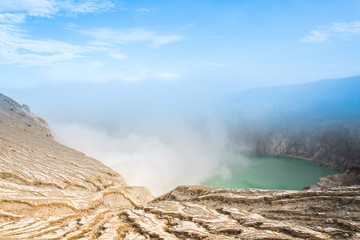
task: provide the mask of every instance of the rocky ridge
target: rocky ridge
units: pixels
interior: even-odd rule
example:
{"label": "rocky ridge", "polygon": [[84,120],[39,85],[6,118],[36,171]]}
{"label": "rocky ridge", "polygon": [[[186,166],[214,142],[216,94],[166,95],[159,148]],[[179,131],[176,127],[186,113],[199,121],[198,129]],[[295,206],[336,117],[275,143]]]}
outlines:
{"label": "rocky ridge", "polygon": [[358,167],[353,167],[343,173],[330,175],[320,179],[316,185],[310,187],[306,187],[305,189],[318,190],[325,190],[328,188],[340,187],[356,185],[360,185],[360,168]]}
{"label": "rocky ridge", "polygon": [[360,239],[360,186],[349,183],[340,186],[328,185],[303,191],[291,191],[248,189],[231,190],[199,186],[181,186],[166,194],[154,199],[146,188],[128,186],[121,176],[96,160],[56,142],[47,127],[46,122],[30,112],[26,106],[22,106],[7,97],[0,95],[0,239]]}
{"label": "rocky ridge", "polygon": [[246,137],[241,137],[247,139],[246,143],[251,150],[250,155],[265,156],[269,155],[278,156],[287,156],[305,159],[318,162],[323,165],[331,167],[340,171],[345,171],[353,167],[360,167],[360,126],[348,125],[339,122],[333,123],[326,123],[316,124],[313,126],[308,126],[298,130],[299,131],[279,130],[265,131],[257,135],[249,132]]}

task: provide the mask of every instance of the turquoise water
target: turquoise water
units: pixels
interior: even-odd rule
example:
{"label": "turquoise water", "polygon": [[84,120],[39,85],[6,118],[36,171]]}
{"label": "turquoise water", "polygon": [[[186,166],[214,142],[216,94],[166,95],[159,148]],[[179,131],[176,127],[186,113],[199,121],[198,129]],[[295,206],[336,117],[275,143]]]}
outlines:
{"label": "turquoise water", "polygon": [[339,173],[331,168],[321,166],[317,163],[301,159],[294,158],[269,156],[267,157],[252,157],[245,159],[239,157],[239,161],[231,161],[236,163],[229,163],[225,168],[229,171],[218,175],[217,175],[205,181],[202,184],[215,187],[228,188],[250,188],[271,189],[300,190],[304,187],[316,184],[320,178],[332,174]]}

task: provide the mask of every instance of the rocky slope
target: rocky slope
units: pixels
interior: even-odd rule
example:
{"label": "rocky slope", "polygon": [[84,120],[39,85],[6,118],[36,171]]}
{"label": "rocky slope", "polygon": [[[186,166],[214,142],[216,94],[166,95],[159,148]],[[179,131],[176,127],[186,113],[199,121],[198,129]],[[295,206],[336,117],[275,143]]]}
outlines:
{"label": "rocky slope", "polygon": [[[118,209],[128,209],[145,203],[153,198],[148,190],[142,187],[133,187],[127,186],[123,178],[118,174],[96,160],[86,156],[84,154],[57,143],[52,136],[45,121],[32,114],[26,106],[22,106],[4,95],[0,95],[0,236],[6,239],[13,237],[15,238],[28,239],[35,236],[45,234],[48,230],[39,230],[50,226],[57,237],[68,234],[75,235],[78,230],[77,224],[73,225],[80,218],[94,216],[99,212],[103,214]],[[15,224],[15,229],[11,226]]]}
{"label": "rocky slope", "polygon": [[325,190],[328,188],[340,187],[356,185],[360,185],[360,168],[358,167],[353,167],[343,173],[330,175],[320,179],[316,185],[310,187],[306,187],[305,189],[316,190]]}
{"label": "rocky slope", "polygon": [[146,188],[127,186],[121,176],[96,160],[56,142],[47,128],[45,121],[32,114],[26,106],[22,106],[0,94],[0,239],[360,239],[360,186],[348,184],[333,188],[321,187],[304,191],[290,191],[247,189],[240,190],[220,189],[202,186],[182,186],[154,200]]}
{"label": "rocky slope", "polygon": [[343,171],[347,170],[355,166],[360,166],[360,126],[350,126],[341,122],[327,122],[320,123],[290,131],[282,129],[274,129],[266,131],[256,135],[249,132],[247,138],[246,144],[251,149],[250,154],[260,156],[274,155],[275,156],[288,156],[311,160],[318,162],[325,166],[329,166],[338,170]]}

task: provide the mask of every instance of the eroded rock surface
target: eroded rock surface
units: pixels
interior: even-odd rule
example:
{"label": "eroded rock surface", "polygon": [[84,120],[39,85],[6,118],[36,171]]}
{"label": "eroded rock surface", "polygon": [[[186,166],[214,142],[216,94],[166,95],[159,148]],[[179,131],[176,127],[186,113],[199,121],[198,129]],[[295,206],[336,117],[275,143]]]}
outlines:
{"label": "eroded rock surface", "polygon": [[290,156],[315,161],[327,166],[334,168],[341,171],[345,171],[353,167],[360,167],[360,124],[347,125],[338,121],[337,123],[320,123],[305,127],[294,130],[263,131],[260,135],[253,135],[249,132],[247,138],[247,144],[252,150],[251,154],[261,156],[273,155],[276,156]]}
{"label": "eroded rock surface", "polygon": [[352,167],[352,168],[340,174],[334,174],[320,179],[317,184],[306,189],[315,190],[325,190],[328,188],[339,187],[356,185],[360,185],[360,168],[358,167]]}
{"label": "eroded rock surface", "polygon": [[[200,238],[205,237],[211,239],[330,239],[359,238],[360,223],[359,194],[360,186],[327,189],[326,191],[290,191],[247,189],[236,190],[212,188],[203,186],[182,186],[156,199],[143,209],[149,216],[155,215],[168,222],[163,231],[172,233],[179,237],[188,238],[186,237]],[[138,210],[129,210],[130,213]],[[136,218],[130,220],[137,222]],[[134,224],[141,227],[141,224]]]}
{"label": "eroded rock surface", "polygon": [[[360,186],[348,184],[338,185],[328,185],[304,191],[288,191],[249,189],[235,190],[214,188],[202,186],[181,186],[166,194],[154,199],[146,188],[127,186],[121,176],[96,160],[56,142],[48,129],[45,121],[40,119],[29,111],[27,107],[18,104],[5,96],[0,95],[0,239],[180,239],[360,239]],[[337,176],[343,180],[349,178]]]}
{"label": "eroded rock surface", "polygon": [[98,224],[99,216],[110,217],[109,212],[119,211],[123,209],[129,209],[145,203],[153,198],[148,190],[142,187],[133,187],[127,186],[124,179],[117,173],[96,160],[86,156],[82,153],[57,143],[51,135],[46,122],[30,112],[28,107],[20,105],[6,96],[0,94],[0,237],[7,239],[15,238],[30,239],[39,235],[39,239],[45,239],[51,236],[61,237],[80,236],[85,226],[89,226],[88,231],[92,228],[93,224]]}

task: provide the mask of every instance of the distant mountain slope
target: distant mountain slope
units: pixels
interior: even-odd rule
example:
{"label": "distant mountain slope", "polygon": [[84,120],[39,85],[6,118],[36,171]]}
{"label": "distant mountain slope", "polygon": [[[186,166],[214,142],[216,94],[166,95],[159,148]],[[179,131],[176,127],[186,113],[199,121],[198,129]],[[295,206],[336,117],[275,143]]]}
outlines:
{"label": "distant mountain slope", "polygon": [[237,144],[244,144],[250,149],[248,153],[255,155],[273,155],[298,157],[313,160],[343,170],[360,165],[360,76],[347,78],[326,80],[303,84],[256,89],[234,94],[227,99],[228,102],[230,135]]}
{"label": "distant mountain slope", "polygon": [[315,120],[323,119],[324,120],[356,120],[360,118],[360,76],[347,78],[324,80],[303,84],[264,88],[250,90],[234,94],[229,97],[230,103],[234,110],[250,116],[259,117],[265,116],[273,118],[282,117],[290,117],[288,118],[302,117],[302,119]]}

